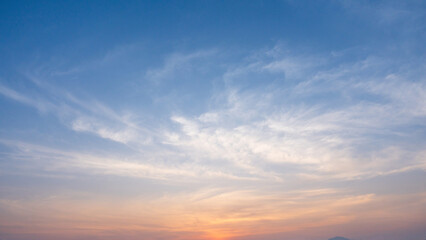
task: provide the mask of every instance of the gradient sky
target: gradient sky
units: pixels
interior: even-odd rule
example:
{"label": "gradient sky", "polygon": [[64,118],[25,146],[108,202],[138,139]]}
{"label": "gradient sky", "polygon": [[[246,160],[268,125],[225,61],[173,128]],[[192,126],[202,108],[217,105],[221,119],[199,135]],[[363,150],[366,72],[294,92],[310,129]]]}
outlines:
{"label": "gradient sky", "polygon": [[184,240],[325,240],[337,235],[356,240],[418,240],[426,237],[426,2],[422,1],[206,1],[0,1],[0,240],[94,240],[138,239]]}

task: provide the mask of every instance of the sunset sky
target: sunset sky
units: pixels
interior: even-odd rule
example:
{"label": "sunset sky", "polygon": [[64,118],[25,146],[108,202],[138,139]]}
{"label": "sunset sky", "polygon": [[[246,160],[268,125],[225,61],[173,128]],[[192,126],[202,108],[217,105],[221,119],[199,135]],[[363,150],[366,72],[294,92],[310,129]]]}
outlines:
{"label": "sunset sky", "polygon": [[34,1],[2,0],[0,4],[0,240],[326,240],[335,236],[343,236],[352,240],[425,240],[426,233],[426,1],[336,1],[257,0],[239,1]]}

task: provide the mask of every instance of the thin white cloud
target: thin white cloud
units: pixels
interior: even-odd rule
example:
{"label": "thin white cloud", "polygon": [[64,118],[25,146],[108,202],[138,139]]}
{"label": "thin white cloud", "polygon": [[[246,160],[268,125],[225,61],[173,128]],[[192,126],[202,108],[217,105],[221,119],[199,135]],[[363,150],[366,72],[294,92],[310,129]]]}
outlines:
{"label": "thin white cloud", "polygon": [[[55,115],[68,126],[72,129],[79,132],[87,132],[95,134],[99,137],[126,144],[131,142],[140,144],[149,143],[152,133],[146,129],[141,127],[132,120],[132,115],[128,113],[126,114],[120,114],[96,100],[84,100],[80,99],[69,92],[46,83],[33,76],[28,76],[30,80],[43,90],[45,97],[36,97],[30,93],[26,95],[4,86],[0,86],[0,93],[9,98],[37,109],[43,112],[48,112]],[[47,99],[56,99],[54,101]]]}
{"label": "thin white cloud", "polygon": [[[45,91],[46,99],[55,99],[55,101],[40,100],[30,94],[26,95],[2,86],[0,93],[9,98],[37,108],[41,103],[47,111],[52,112],[74,131],[91,133],[97,136],[130,146],[137,152],[152,156],[136,162],[142,164],[155,162],[163,164],[174,162],[177,171],[197,172],[193,177],[203,172],[207,175],[245,179],[261,179],[281,182],[289,175],[320,179],[335,178],[345,179],[368,177],[413,169],[424,169],[422,142],[414,144],[409,150],[405,141],[415,141],[407,136],[403,129],[413,125],[424,126],[426,90],[422,76],[414,74],[421,65],[413,65],[397,68],[398,63],[390,60],[372,56],[356,61],[348,62],[339,65],[329,64],[335,56],[322,56],[323,64],[317,64],[318,57],[301,56],[275,48],[263,52],[259,52],[239,63],[234,63],[222,73],[222,79],[225,83],[224,88],[212,95],[209,108],[194,115],[185,115],[185,106],[171,114],[171,122],[148,126],[134,120],[141,117],[133,113],[123,114],[95,100],[83,100],[71,93],[45,83],[37,78],[31,78],[34,83]],[[186,55],[173,55],[165,61],[164,66],[147,72],[152,79],[167,78],[184,66],[189,67],[195,59],[208,56],[214,58],[214,53],[207,51],[201,51]],[[109,162],[111,171],[115,168],[133,175],[129,169],[143,169],[129,163]],[[292,81],[273,81],[255,82],[271,79],[271,70],[275,74],[274,78],[293,76]],[[297,170],[287,172],[270,166],[294,166]],[[85,162],[92,168],[102,169],[102,164]],[[248,83],[252,74],[257,74],[253,84]],[[159,157],[155,152],[167,152]]]}
{"label": "thin white cloud", "polygon": [[[195,117],[173,116],[172,120],[181,126],[181,131],[167,132],[165,142],[183,149],[197,159],[225,159],[253,175],[268,175],[280,178],[279,172],[264,171],[265,162],[294,164],[302,166],[300,175],[317,172],[318,176],[343,178],[366,177],[417,168],[424,169],[421,158],[423,154],[420,145],[413,151],[402,146],[397,141],[393,142],[385,139],[405,135],[402,127],[421,124],[419,117],[424,118],[425,87],[420,76],[416,83],[404,78],[407,73],[394,68],[395,63],[376,57],[371,57],[336,67],[320,66],[306,62],[307,74],[298,76],[304,80],[296,85],[288,84],[278,85],[272,82],[270,88],[253,86],[250,90],[239,89],[239,80],[247,78],[250,73],[262,74],[260,70],[279,67],[284,73],[289,71],[286,67],[298,69],[299,63],[287,63],[291,59],[286,55],[282,61],[275,53],[275,59],[261,58],[258,54],[253,62],[247,62],[224,73],[224,81],[228,83],[228,89],[213,98],[226,100]],[[336,96],[323,98],[324,94]],[[368,100],[364,95],[371,95]],[[319,101],[312,100],[319,97]],[[306,101],[312,103],[302,104]],[[370,147],[375,144],[375,148]]]}
{"label": "thin white cloud", "polygon": [[119,155],[110,153],[96,154],[74,151],[63,150],[25,142],[0,139],[0,143],[12,149],[8,156],[9,160],[17,161],[17,166],[23,166],[37,170],[68,172],[70,174],[78,174],[82,173],[108,175],[113,175],[138,178],[148,178],[169,181],[185,181],[193,179],[214,179],[221,178],[239,180],[247,180],[251,181],[260,179],[254,177],[240,176],[219,168],[210,168],[198,163],[192,163],[178,162],[170,165],[169,160],[173,158],[183,157],[178,153],[165,150],[146,152],[140,155],[139,154],[123,157]]}
{"label": "thin white cloud", "polygon": [[33,107],[42,112],[46,112],[47,111],[52,107],[50,103],[40,99],[33,99],[18,92],[10,88],[0,85],[0,94],[1,94],[11,99],[30,106]]}
{"label": "thin white cloud", "polygon": [[125,144],[137,140],[137,132],[131,128],[123,129],[116,130],[110,129],[98,124],[96,120],[85,119],[83,118],[78,118],[72,122],[72,129],[76,131],[83,132],[90,132],[94,133],[103,138],[110,139],[114,141],[123,143]]}

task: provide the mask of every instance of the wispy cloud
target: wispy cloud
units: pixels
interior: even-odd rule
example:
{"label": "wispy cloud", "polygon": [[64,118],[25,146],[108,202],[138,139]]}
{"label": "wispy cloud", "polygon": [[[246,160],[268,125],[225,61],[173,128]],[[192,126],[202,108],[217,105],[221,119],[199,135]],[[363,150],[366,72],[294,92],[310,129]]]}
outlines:
{"label": "wispy cloud", "polygon": [[[417,69],[402,70],[392,67],[397,63],[375,57],[370,57],[336,67],[322,66],[307,62],[303,67],[306,71],[297,70],[303,65],[298,61],[291,62],[292,57],[285,55],[283,59],[277,53],[272,60],[267,53],[263,59],[258,54],[252,62],[247,62],[224,73],[224,80],[229,82],[228,89],[212,99],[224,99],[209,110],[195,117],[173,116],[172,120],[181,126],[181,132],[170,132],[166,135],[168,143],[183,149],[198,159],[225,159],[252,174],[266,175],[280,179],[280,173],[262,170],[268,162],[272,163],[293,164],[303,166],[300,174],[316,173],[324,177],[337,177],[341,178],[368,177],[387,172],[393,172],[408,168],[424,168],[422,144],[414,150],[405,148],[401,142],[386,140],[406,135],[404,128],[411,125],[423,125],[424,115],[425,88],[420,75],[416,76],[420,82],[405,78]],[[272,67],[282,69],[283,73],[297,71],[299,80],[295,83],[281,84],[274,82],[267,82],[261,86],[254,85],[248,90],[240,85],[252,73],[268,78],[267,73],[262,73],[263,69],[271,69]],[[233,82],[228,81],[232,75]]]}
{"label": "wispy cloud", "polygon": [[77,97],[71,93],[60,88],[51,85],[33,76],[27,76],[39,89],[43,94],[36,97],[33,92],[29,92],[25,95],[5,86],[0,86],[0,93],[9,98],[37,109],[42,112],[53,114],[67,126],[76,131],[81,132],[87,132],[95,134],[103,138],[122,143],[137,142],[141,144],[149,141],[148,130],[141,127],[136,123],[131,120],[132,118],[131,114],[127,113],[120,114],[96,100],[92,99],[84,99]]}
{"label": "wispy cloud", "polygon": [[[355,61],[346,61],[337,65],[332,62],[345,56],[297,54],[279,47],[256,52],[240,62],[230,64],[221,74],[224,88],[215,90],[213,95],[205,96],[210,102],[209,106],[195,115],[186,115],[187,105],[170,113],[170,121],[156,124],[134,121],[141,116],[129,111],[116,111],[94,99],[84,99],[30,75],[27,76],[45,94],[37,98],[30,92],[25,95],[5,86],[0,87],[3,96],[55,115],[71,129],[77,132],[88,132],[102,138],[125,144],[144,156],[134,164],[126,162],[111,162],[102,165],[97,162],[86,162],[89,168],[99,168],[109,165],[118,172],[122,170],[129,176],[140,175],[130,172],[132,168],[144,173],[145,164],[155,162],[160,163],[155,169],[165,168],[161,164],[174,162],[170,170],[146,175],[163,177],[175,171],[188,176],[209,175],[218,177],[248,179],[260,179],[280,182],[289,176],[322,179],[337,178],[342,179],[361,178],[426,167],[422,159],[424,142],[414,143],[405,130],[411,126],[424,126],[426,93],[422,72],[422,63],[397,67],[399,62],[370,55]],[[185,68],[190,68],[198,58],[210,57],[208,63],[198,62],[197,67],[206,68],[214,61],[217,53],[213,51],[199,51],[188,55],[172,54],[161,67],[147,71],[146,76],[151,79],[164,79]],[[283,171],[287,166],[298,171]],[[156,152],[165,152],[161,156]]]}
{"label": "wispy cloud", "polygon": [[30,106],[33,107],[42,112],[45,112],[51,109],[52,107],[50,103],[45,101],[41,99],[34,99],[24,95],[12,89],[2,85],[0,85],[0,93],[5,96],[11,99],[16,101]]}

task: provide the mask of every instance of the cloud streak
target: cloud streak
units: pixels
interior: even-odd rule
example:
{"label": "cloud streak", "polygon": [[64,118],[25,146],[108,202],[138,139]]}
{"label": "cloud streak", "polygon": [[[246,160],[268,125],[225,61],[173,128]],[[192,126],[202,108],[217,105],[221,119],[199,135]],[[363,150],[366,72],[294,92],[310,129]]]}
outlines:
{"label": "cloud streak", "polygon": [[[248,179],[267,179],[280,182],[289,176],[294,176],[320,179],[337,178],[348,179],[370,177],[413,169],[425,169],[423,141],[414,145],[404,129],[413,125],[424,126],[426,93],[426,87],[418,71],[422,64],[393,68],[398,63],[372,56],[368,56],[358,61],[344,63],[338,66],[327,64],[335,61],[335,56],[311,56],[294,54],[277,46],[270,50],[260,52],[238,64],[234,64],[222,73],[223,89],[208,97],[211,104],[196,116],[185,116],[184,110],[180,115],[171,113],[170,122],[161,125],[148,123],[155,128],[148,129],[143,123],[137,123],[131,119],[141,117],[133,113],[121,114],[96,100],[82,100],[70,93],[48,84],[35,77],[29,77],[46,95],[46,99],[27,96],[2,85],[0,92],[6,97],[41,110],[53,113],[74,131],[92,133],[99,137],[127,145],[140,154],[142,160],[136,160],[138,166],[110,162],[111,168],[126,172],[132,168],[143,171],[145,162],[154,161],[164,164],[171,161],[176,162],[176,171],[193,177],[204,171],[210,175]],[[213,62],[216,52],[200,51],[189,55],[172,54],[160,69],[147,70],[149,77],[170,75],[184,64],[187,69],[205,67],[197,60],[208,56]],[[297,172],[281,171],[286,166],[298,169]],[[277,79],[260,85],[256,82],[269,78]],[[87,163],[89,167],[102,169],[101,165]],[[158,150],[168,154],[159,157]],[[271,165],[280,166],[278,171],[273,169]],[[168,171],[157,174],[163,178]],[[248,76],[254,76],[254,80],[247,81]],[[318,59],[322,59],[323,64],[317,64]],[[128,171],[128,175],[139,175]],[[146,174],[152,177],[158,173]]]}

